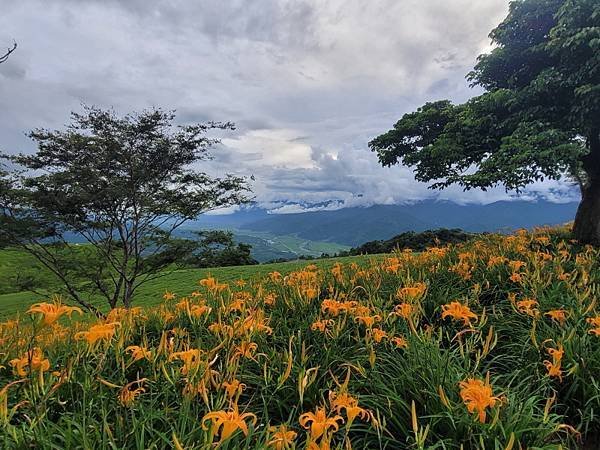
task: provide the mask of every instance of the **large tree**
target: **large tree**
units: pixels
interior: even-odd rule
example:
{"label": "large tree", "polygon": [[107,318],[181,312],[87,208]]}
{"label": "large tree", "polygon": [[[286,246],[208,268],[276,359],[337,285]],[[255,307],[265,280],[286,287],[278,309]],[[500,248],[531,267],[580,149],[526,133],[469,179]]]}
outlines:
{"label": "large tree", "polygon": [[[183,249],[172,235],[182,224],[209,210],[246,201],[246,179],[230,175],[216,179],[199,170],[203,162],[211,157],[207,150],[219,141],[206,136],[211,129],[225,130],[234,128],[231,123],[209,123],[173,127],[174,114],[156,109],[121,117],[112,112],[94,108],[86,108],[83,114],[72,114],[72,124],[65,130],[34,130],[29,135],[37,144],[37,153],[5,156],[11,168],[0,177],[0,240],[26,250],[58,278],[71,298],[91,310],[90,297],[102,295],[112,308],[120,304],[129,307],[137,289],[144,283],[160,275],[165,268],[177,262],[176,249]],[[89,282],[81,283],[82,273]]]}
{"label": "large tree", "polygon": [[518,190],[535,181],[571,176],[581,187],[582,200],[575,219],[574,232],[576,238],[585,243],[600,244],[600,2],[596,0],[519,0],[511,2],[508,17],[489,34],[495,47],[491,52],[480,56],[474,70],[467,76],[473,85],[483,88],[484,93],[463,104],[455,105],[445,100],[425,104],[415,112],[406,114],[395,124],[393,129],[371,141],[370,148],[377,152],[381,163],[388,166],[401,162],[414,168],[418,180],[432,183],[431,188],[443,188],[457,183],[466,189],[479,188],[485,189],[501,184],[508,190]]}

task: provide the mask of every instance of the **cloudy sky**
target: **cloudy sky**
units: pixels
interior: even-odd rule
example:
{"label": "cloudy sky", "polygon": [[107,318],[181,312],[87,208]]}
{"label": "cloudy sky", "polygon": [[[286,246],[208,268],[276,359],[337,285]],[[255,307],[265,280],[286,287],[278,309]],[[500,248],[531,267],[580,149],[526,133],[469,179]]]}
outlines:
{"label": "cloudy sky", "polygon": [[[224,136],[207,171],[255,175],[254,191],[258,202],[280,212],[298,211],[299,206],[282,203],[312,204],[329,201],[329,207],[397,203],[435,197],[463,202],[491,202],[509,197],[501,188],[487,193],[452,188],[437,194],[414,180],[409,167],[381,168],[366,142],[390,128],[399,117],[428,101],[447,97],[460,103],[478,92],[469,88],[464,76],[472,67],[478,54],[490,49],[488,33],[507,13],[509,0],[182,0],[160,1],[138,0],[17,0],[3,2],[0,23],[0,45],[7,46],[15,39],[19,47],[6,63],[0,65],[0,149],[10,152],[33,150],[23,132],[36,127],[61,128],[68,120],[69,111],[81,109],[81,103],[113,108],[121,114],[154,106],[176,110],[181,124],[208,120],[235,121],[237,130]],[[535,184],[525,194],[525,198],[540,196],[556,201],[577,200],[577,191],[560,181]]]}

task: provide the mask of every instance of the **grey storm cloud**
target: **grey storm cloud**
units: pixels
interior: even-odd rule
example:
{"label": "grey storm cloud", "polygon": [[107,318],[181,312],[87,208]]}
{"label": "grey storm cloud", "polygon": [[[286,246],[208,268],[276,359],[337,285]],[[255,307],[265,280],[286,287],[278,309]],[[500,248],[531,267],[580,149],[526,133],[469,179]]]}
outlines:
{"label": "grey storm cloud", "polygon": [[[287,202],[328,202],[336,207],[411,201],[436,196],[461,202],[488,202],[511,197],[502,190],[464,192],[456,187],[436,194],[417,182],[407,167],[382,168],[366,145],[371,138],[387,130],[403,114],[433,99],[448,98],[460,103],[476,93],[464,79],[479,54],[489,49],[488,32],[507,14],[508,0],[205,0],[201,1],[97,0],[23,0],[4,3],[0,24],[0,46],[16,40],[20,47],[0,69],[0,149],[10,152],[34,150],[23,133],[35,127],[61,128],[69,121],[69,112],[80,110],[82,104],[110,107],[121,113],[155,106],[176,110],[179,123],[214,120],[236,122],[236,131],[222,134],[223,143],[214,149],[215,158],[202,168],[211,172],[255,175],[255,198],[265,206]],[[577,193],[566,182],[544,182],[532,186],[524,196],[542,196],[557,202],[575,198]]]}

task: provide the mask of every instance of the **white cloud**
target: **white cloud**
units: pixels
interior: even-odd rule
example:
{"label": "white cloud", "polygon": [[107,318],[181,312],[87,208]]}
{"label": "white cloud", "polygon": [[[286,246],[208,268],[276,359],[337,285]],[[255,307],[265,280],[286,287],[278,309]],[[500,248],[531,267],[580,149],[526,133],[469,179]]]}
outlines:
{"label": "white cloud", "polygon": [[243,158],[251,164],[254,162],[259,165],[273,167],[284,167],[292,169],[297,168],[315,168],[314,162],[311,158],[311,147],[305,143],[302,142],[302,138],[292,130],[280,129],[269,130],[260,129],[256,130],[251,130],[241,136],[230,138],[223,138],[222,143],[231,149],[230,151]]}
{"label": "white cloud", "polygon": [[[508,0],[260,0],[219,0],[155,2],[140,0],[56,0],[23,0],[6,4],[0,19],[0,44],[16,39],[20,47],[0,69],[0,149],[12,152],[33,149],[22,133],[34,127],[61,127],[68,122],[68,114],[82,103],[111,107],[122,113],[155,105],[178,110],[179,121],[233,120],[239,130],[224,136],[223,144],[217,148],[209,169],[218,174],[229,172],[256,175],[255,196],[261,204],[276,207],[285,201],[302,205],[321,203],[318,208],[413,201],[434,196],[461,202],[488,202],[510,197],[502,190],[464,192],[456,187],[436,194],[414,180],[411,170],[403,167],[382,168],[367,147],[367,141],[390,128],[400,116],[427,101],[446,97],[461,102],[474,94],[464,79],[479,53],[489,47],[488,33],[508,11]],[[530,187],[525,198],[540,195],[557,202],[578,195],[563,182],[546,182]]]}

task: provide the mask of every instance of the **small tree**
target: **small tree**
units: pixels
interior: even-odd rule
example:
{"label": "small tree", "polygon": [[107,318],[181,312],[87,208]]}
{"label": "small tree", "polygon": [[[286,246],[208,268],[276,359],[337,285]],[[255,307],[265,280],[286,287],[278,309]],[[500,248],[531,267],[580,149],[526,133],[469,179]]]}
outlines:
{"label": "small tree", "polygon": [[[155,109],[118,118],[114,112],[88,107],[83,114],[72,114],[72,124],[64,131],[34,130],[29,135],[38,145],[37,154],[6,157],[19,168],[4,173],[0,186],[0,239],[28,251],[59,279],[72,299],[87,308],[94,309],[85,295],[102,295],[113,309],[120,302],[128,308],[136,291],[141,285],[161,275],[165,268],[174,264],[174,246],[171,236],[182,224],[209,210],[247,201],[244,192],[248,190],[245,179],[230,175],[215,179],[195,168],[210,157],[208,149],[219,141],[206,136],[207,131],[233,129],[232,123],[209,123],[173,128],[174,114]],[[82,273],[90,282],[81,283]],[[77,241],[88,244],[78,246]]]}
{"label": "small tree", "polygon": [[417,180],[433,183],[431,188],[442,188],[455,183],[467,189],[480,188],[485,189],[500,184],[517,191],[530,183],[546,178],[558,179],[567,174],[576,180],[581,187],[582,199],[575,219],[574,236],[584,243],[600,244],[600,4],[597,0],[520,0],[511,2],[508,16],[490,35],[495,47],[491,53],[480,56],[474,71],[467,75],[473,84],[484,88],[485,92],[464,104],[455,105],[446,100],[426,104],[415,112],[402,116],[393,129],[369,142],[370,148],[378,153],[380,162],[388,167],[399,162],[414,167]]}
{"label": "small tree", "polygon": [[187,260],[188,265],[199,268],[251,265],[259,263],[251,257],[251,252],[252,246],[245,243],[236,243],[232,232],[220,230],[206,230],[195,233],[199,239],[195,241],[196,245]]}

